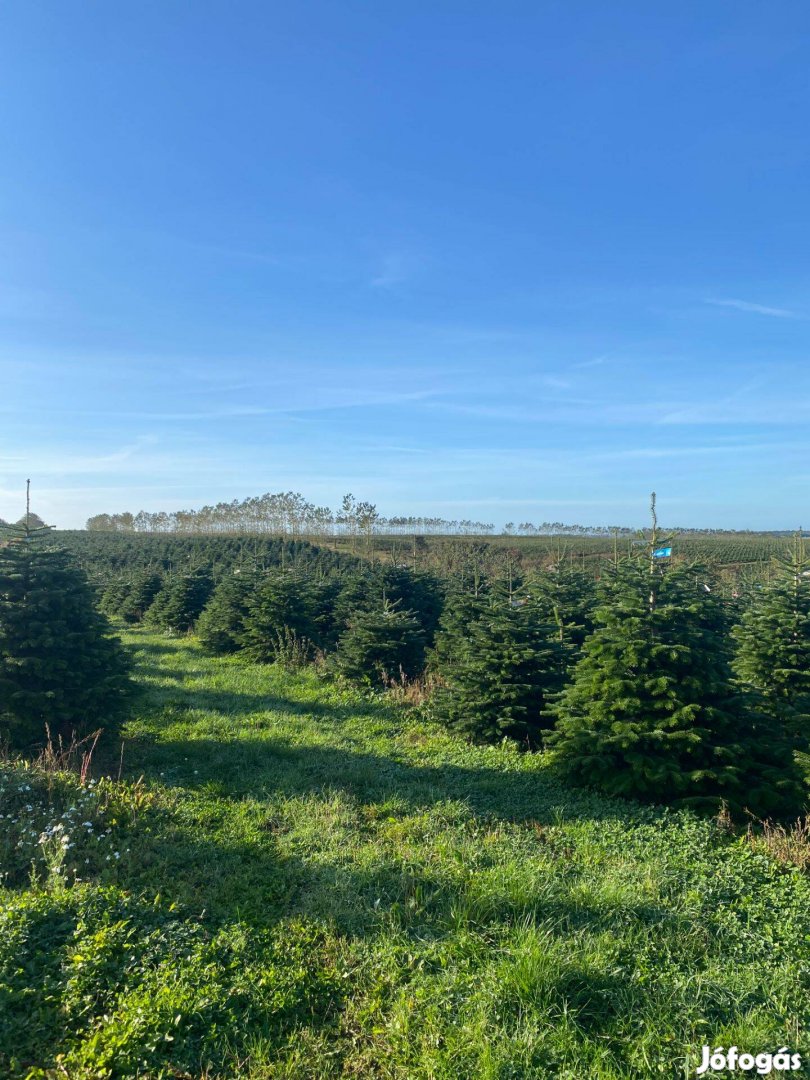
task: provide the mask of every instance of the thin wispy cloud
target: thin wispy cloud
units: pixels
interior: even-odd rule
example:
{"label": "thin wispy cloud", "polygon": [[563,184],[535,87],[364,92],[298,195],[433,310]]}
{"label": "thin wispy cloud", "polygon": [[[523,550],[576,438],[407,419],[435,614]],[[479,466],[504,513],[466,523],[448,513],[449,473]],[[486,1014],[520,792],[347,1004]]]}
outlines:
{"label": "thin wispy cloud", "polygon": [[334,389],[319,400],[310,401],[297,397],[271,405],[225,405],[209,410],[168,412],[146,411],[127,411],[116,415],[155,421],[203,421],[236,419],[274,415],[295,419],[297,414],[319,413],[343,410],[414,404],[431,399],[443,393],[440,389],[405,391],[345,390]]}
{"label": "thin wispy cloud", "polygon": [[60,476],[101,474],[118,474],[128,476],[138,473],[150,474],[157,464],[165,463],[168,468],[171,464],[171,452],[156,450],[161,440],[156,436],[149,434],[137,437],[135,441],[119,448],[105,453],[91,454],[70,450],[64,447],[54,448],[40,447],[24,455],[16,454],[0,454],[0,468],[18,473],[21,468],[33,475],[44,476]]}
{"label": "thin wispy cloud", "polygon": [[802,388],[802,381],[794,379],[793,392],[785,393],[782,382],[769,372],[764,372],[738,386],[730,393],[712,397],[708,395],[666,412],[657,422],[662,425],[689,424],[714,424],[767,425],[782,426],[808,422],[810,418],[810,401]]}
{"label": "thin wispy cloud", "polygon": [[803,317],[797,313],[788,309],[763,305],[738,299],[729,298],[725,299],[708,298],[703,302],[713,306],[731,308],[744,312],[758,314],[772,317],[793,319]]}
{"label": "thin wispy cloud", "polygon": [[738,457],[747,454],[766,454],[772,452],[779,453],[792,450],[806,452],[809,445],[801,443],[777,443],[738,442],[734,443],[689,446],[672,446],[635,448],[616,451],[611,455],[613,459],[661,459],[685,457],[710,457],[720,455],[730,455]]}
{"label": "thin wispy cloud", "polygon": [[204,421],[261,416],[281,411],[274,409],[257,406],[223,406],[223,407],[205,411],[189,412],[155,412],[149,411],[120,413],[119,415],[148,420],[159,421]]}
{"label": "thin wispy cloud", "polygon": [[540,379],[543,385],[552,389],[565,390],[572,388],[569,380],[555,375],[545,375]]}
{"label": "thin wispy cloud", "polygon": [[603,365],[607,362],[608,357],[604,355],[592,359],[576,363],[572,365],[572,369],[585,369]]}

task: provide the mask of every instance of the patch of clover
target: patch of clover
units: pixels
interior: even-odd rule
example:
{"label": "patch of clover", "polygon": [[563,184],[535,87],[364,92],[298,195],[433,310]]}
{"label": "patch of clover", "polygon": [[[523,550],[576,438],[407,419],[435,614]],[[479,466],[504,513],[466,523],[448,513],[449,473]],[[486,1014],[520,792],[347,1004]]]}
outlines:
{"label": "patch of clover", "polygon": [[17,887],[32,882],[43,883],[48,886],[68,886],[91,877],[109,877],[108,871],[127,855],[129,849],[115,841],[112,799],[112,781],[91,779],[83,785],[71,774],[56,778],[23,764],[6,763],[0,767],[0,886]]}

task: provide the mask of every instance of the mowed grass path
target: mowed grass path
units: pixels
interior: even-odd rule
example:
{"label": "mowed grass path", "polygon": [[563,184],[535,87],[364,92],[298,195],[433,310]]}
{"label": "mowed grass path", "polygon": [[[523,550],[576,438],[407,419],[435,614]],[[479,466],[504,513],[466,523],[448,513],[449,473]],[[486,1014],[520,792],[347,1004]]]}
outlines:
{"label": "mowed grass path", "polygon": [[[74,850],[77,884],[63,868],[32,883],[12,873],[2,894],[0,993],[0,1073],[16,1077],[177,1077],[594,1078],[693,1076],[704,1042],[752,1050],[809,1050],[803,1033],[810,997],[810,890],[806,879],[692,815],[642,808],[559,787],[539,758],[505,747],[473,748],[381,699],[368,698],[317,676],[205,657],[193,640],[127,632],[146,691],[125,728],[122,780],[101,784],[96,841],[87,822]],[[46,782],[30,771],[8,770],[6,798],[46,803],[52,815],[81,796],[75,778]],[[118,750],[110,747],[105,770],[118,775]]]}

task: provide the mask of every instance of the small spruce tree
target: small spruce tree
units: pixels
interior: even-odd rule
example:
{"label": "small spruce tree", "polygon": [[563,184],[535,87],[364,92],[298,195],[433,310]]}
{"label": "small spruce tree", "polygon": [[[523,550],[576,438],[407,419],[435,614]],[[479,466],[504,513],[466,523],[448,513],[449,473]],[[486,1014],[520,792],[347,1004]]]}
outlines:
{"label": "small spruce tree", "polygon": [[156,570],[138,570],[125,577],[109,583],[102,596],[102,602],[99,606],[108,615],[121,619],[128,625],[134,625],[143,621],[154,600],[163,587],[163,576]]}
{"label": "small spruce tree", "polygon": [[[737,647],[735,670],[739,679],[759,695],[759,745],[769,747],[774,781],[772,788],[786,787],[791,778],[807,787],[810,783],[810,634],[810,561],[800,529],[788,557],[778,559],[768,582],[750,591],[748,604],[733,632]],[[796,795],[790,809],[799,809],[803,800]]]}
{"label": "small spruce tree", "polygon": [[560,643],[573,645],[578,651],[593,628],[593,612],[596,605],[596,583],[592,576],[566,564],[561,563],[539,573],[528,582],[525,591],[545,621],[556,627],[556,636]]}
{"label": "small spruce tree", "polygon": [[107,580],[101,592],[99,603],[99,609],[107,616],[114,619],[119,618],[121,609],[130,591],[130,581],[127,575],[120,575]]}
{"label": "small spruce tree", "polygon": [[448,595],[438,625],[433,647],[430,652],[428,660],[428,670],[442,681],[448,681],[468,647],[470,635],[473,625],[483,617],[492,605],[492,599],[488,591],[480,587],[480,583],[476,583],[476,591],[457,586]]}
{"label": "small spruce tree", "polygon": [[790,556],[777,561],[770,579],[760,590],[752,590],[750,604],[733,632],[737,645],[735,668],[738,677],[755,688],[762,694],[768,708],[799,734],[809,735],[810,713],[810,559],[807,555],[803,538],[800,533],[795,539]]}
{"label": "small spruce tree", "polygon": [[596,628],[586,641],[570,682],[553,706],[558,725],[547,739],[558,767],[574,781],[617,794],[669,801],[695,802],[723,798],[739,807],[745,800],[744,782],[753,735],[748,708],[734,689],[725,613],[705,573],[697,567],[651,567],[643,557],[630,557],[608,573],[595,614]]}
{"label": "small spruce tree", "polygon": [[339,618],[337,606],[342,591],[343,581],[336,575],[329,575],[318,578],[311,579],[309,592],[313,625],[313,642],[316,648],[326,655],[334,652],[339,637],[346,628],[346,623]]}
{"label": "small spruce tree", "polygon": [[119,603],[117,615],[130,625],[141,623],[163,585],[163,579],[161,574],[155,571],[144,570],[134,573]]}
{"label": "small spruce tree", "polygon": [[728,616],[712,578],[699,566],[670,566],[657,555],[663,542],[658,532],[653,495],[653,528],[645,550],[618,561],[604,579],[593,632],[585,641],[571,680],[552,707],[558,723],[547,741],[559,770],[572,780],[610,793],[695,805],[716,805],[723,799],[735,808],[761,808],[777,782],[750,699],[735,686]]}
{"label": "small spruce tree", "polygon": [[113,726],[130,689],[127,658],[104,617],[96,610],[93,593],[83,572],[71,565],[65,552],[44,547],[49,529],[25,524],[0,529],[0,732],[14,748],[30,749],[46,742],[46,724],[53,739],[81,736],[97,728]]}

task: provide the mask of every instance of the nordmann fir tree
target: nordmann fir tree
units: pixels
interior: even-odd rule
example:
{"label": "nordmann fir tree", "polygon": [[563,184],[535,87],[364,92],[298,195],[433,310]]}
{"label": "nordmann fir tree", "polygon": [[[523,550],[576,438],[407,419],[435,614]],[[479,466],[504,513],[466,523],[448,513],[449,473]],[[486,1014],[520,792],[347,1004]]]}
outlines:
{"label": "nordmann fir tree", "polygon": [[491,605],[492,599],[485,583],[477,582],[474,590],[457,585],[448,593],[439,622],[434,644],[428,659],[428,670],[445,682],[449,681],[454,670],[468,646],[472,627],[486,612]]}
{"label": "nordmann fir tree", "polygon": [[755,687],[764,697],[768,706],[789,725],[799,724],[799,731],[806,735],[810,709],[810,564],[804,539],[799,532],[794,539],[790,556],[777,560],[769,581],[753,592],[750,604],[733,632],[737,645],[735,669],[739,678]]}
{"label": "nordmann fir tree", "polygon": [[129,625],[142,623],[146,614],[163,586],[162,574],[155,570],[143,570],[134,573],[122,598],[117,614]]}
{"label": "nordmann fir tree", "polygon": [[166,580],[146,613],[145,622],[162,629],[176,633],[188,633],[193,629],[213,591],[213,584],[208,569],[200,568],[188,572],[171,575]]}
{"label": "nordmann fir tree", "polygon": [[753,731],[746,705],[734,691],[726,613],[705,571],[696,566],[667,567],[667,556],[655,553],[671,549],[658,532],[653,494],[651,533],[643,550],[617,562],[602,584],[601,601],[595,612],[595,629],[584,643],[582,656],[574,669],[572,679],[553,706],[558,725],[547,741],[556,765],[569,779],[610,793],[680,803],[717,805],[722,798],[737,809],[747,803],[746,783],[751,766]]}
{"label": "nordmann fir tree", "polygon": [[0,528],[0,738],[16,748],[27,750],[46,744],[48,727],[52,739],[79,737],[95,729],[111,727],[119,714],[130,687],[127,658],[103,616],[95,609],[94,596],[83,573],[70,564],[64,552],[44,547],[49,528],[30,525],[30,518],[22,524]]}
{"label": "nordmann fir tree", "polygon": [[810,563],[804,537],[799,529],[788,556],[778,559],[769,580],[753,591],[749,604],[733,632],[737,645],[735,671],[741,680],[755,689],[761,697],[761,711],[768,719],[767,738],[773,754],[781,756],[783,774],[787,777],[794,772],[810,784],[810,632]]}
{"label": "nordmann fir tree", "polygon": [[141,623],[163,585],[162,575],[157,571],[137,570],[133,573],[127,573],[114,578],[108,582],[101,596],[99,606],[102,612],[112,618],[118,618],[130,625]]}
{"label": "nordmann fir tree", "polygon": [[425,634],[414,612],[401,610],[384,596],[380,605],[367,610],[358,610],[350,617],[348,628],[338,641],[336,655],[336,665],[341,674],[353,681],[379,688],[396,681],[411,680],[423,672],[425,657]]}
{"label": "nordmann fir tree", "polygon": [[571,667],[579,658],[584,641],[593,629],[593,613],[596,602],[596,586],[593,577],[579,570],[560,562],[530,580],[526,589],[539,619],[554,627],[554,637],[564,649],[567,668]]}
{"label": "nordmann fir tree", "polygon": [[551,723],[547,713],[550,698],[561,689],[566,663],[566,656],[571,647],[558,639],[557,627],[549,622],[531,597],[513,593],[505,587],[495,587],[475,620],[468,623],[453,652],[445,651],[443,657],[453,661],[443,665],[441,672],[444,684],[435,694],[433,704],[437,717],[449,727],[476,742],[496,742],[506,738],[517,739],[530,747],[539,745],[541,731]]}
{"label": "nordmann fir tree", "polygon": [[295,666],[312,658],[316,646],[317,628],[311,582],[307,575],[294,571],[275,570],[265,574],[258,588],[248,601],[241,641],[245,656],[262,663],[280,662]]}
{"label": "nordmann fir tree", "polygon": [[204,649],[215,655],[223,655],[237,652],[243,644],[244,622],[252,598],[261,582],[260,572],[246,567],[239,567],[221,580],[203,611],[197,623],[195,632]]}

